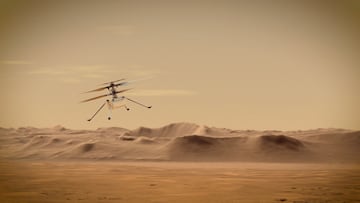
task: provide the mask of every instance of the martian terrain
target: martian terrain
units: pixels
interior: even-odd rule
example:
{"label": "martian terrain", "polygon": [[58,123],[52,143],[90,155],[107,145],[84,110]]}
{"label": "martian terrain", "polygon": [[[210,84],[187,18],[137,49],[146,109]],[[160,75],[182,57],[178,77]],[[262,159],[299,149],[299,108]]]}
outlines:
{"label": "martian terrain", "polygon": [[117,127],[101,128],[94,130],[74,130],[59,126],[51,128],[39,128],[29,127],[0,129],[0,191],[2,202],[295,202],[299,203],[312,202],[360,202],[360,131],[337,129],[319,129],[300,131],[278,131],[234,130],[187,123],[175,123],[158,128],[150,128],[142,127],[132,130]]}

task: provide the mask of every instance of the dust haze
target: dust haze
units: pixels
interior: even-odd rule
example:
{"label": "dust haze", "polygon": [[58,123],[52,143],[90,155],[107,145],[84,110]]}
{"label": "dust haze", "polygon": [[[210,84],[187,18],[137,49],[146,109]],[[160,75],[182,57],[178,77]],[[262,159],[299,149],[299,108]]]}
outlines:
{"label": "dust haze", "polygon": [[[0,4],[0,202],[241,202],[348,203],[360,201],[360,68],[360,4],[356,1],[162,1],[45,1],[3,0]],[[99,84],[122,78],[138,81],[124,95],[153,106],[151,109],[138,108],[129,103],[130,112],[120,108],[112,112],[112,119],[108,121],[106,112],[102,111],[90,122],[86,121],[104,101],[97,100],[79,104],[83,100],[101,95],[92,92],[86,95],[80,93],[99,88]]]}

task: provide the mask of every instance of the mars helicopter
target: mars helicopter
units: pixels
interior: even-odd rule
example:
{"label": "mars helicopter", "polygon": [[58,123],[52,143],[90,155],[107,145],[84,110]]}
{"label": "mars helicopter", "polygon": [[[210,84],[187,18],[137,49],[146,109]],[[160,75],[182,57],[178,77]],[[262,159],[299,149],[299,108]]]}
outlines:
{"label": "mars helicopter", "polygon": [[109,93],[94,97],[81,101],[81,103],[92,101],[98,99],[109,96],[113,97],[111,99],[111,100],[107,99],[93,115],[90,119],[86,120],[90,122],[105,105],[107,104],[109,110],[109,114],[108,119],[109,121],[111,118],[111,114],[112,110],[119,108],[125,108],[128,112],[130,109],[124,104],[115,107],[114,103],[123,101],[127,100],[131,102],[135,103],[139,105],[150,109],[153,106],[148,106],[129,98],[124,96],[119,96],[118,94],[131,90],[131,88],[129,89],[117,90],[116,88],[120,86],[128,85],[130,82],[125,81],[125,79],[119,79],[121,80],[117,80],[108,82],[101,84],[106,86],[91,90],[83,93],[88,93],[101,91],[107,89]]}

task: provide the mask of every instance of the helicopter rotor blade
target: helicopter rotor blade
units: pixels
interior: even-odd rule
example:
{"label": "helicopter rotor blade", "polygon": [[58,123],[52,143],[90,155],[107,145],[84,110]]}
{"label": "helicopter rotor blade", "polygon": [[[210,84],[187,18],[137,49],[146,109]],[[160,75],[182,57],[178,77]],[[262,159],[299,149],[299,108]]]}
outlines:
{"label": "helicopter rotor blade", "polygon": [[84,92],[82,93],[88,93],[100,91],[104,90],[110,87],[107,86],[105,87],[103,87],[92,90]]}
{"label": "helicopter rotor blade", "polygon": [[126,85],[130,83],[128,82],[120,82],[122,83],[114,84],[114,88],[115,87]]}
{"label": "helicopter rotor blade", "polygon": [[119,86],[123,86],[134,83],[145,80],[152,79],[150,78],[142,78],[140,79],[133,80],[127,81],[126,81],[116,84],[114,84],[115,87]]}
{"label": "helicopter rotor blade", "polygon": [[[106,87],[101,87],[96,89],[84,92],[84,93],[88,93],[100,91],[107,89],[113,86],[114,87],[123,86],[121,85],[126,85],[130,82],[121,82],[121,83],[110,85],[104,86]],[[120,81],[120,80],[116,80],[119,81]],[[120,79],[122,80],[124,79]],[[104,84],[106,84],[105,82]]]}
{"label": "helicopter rotor blade", "polygon": [[113,83],[120,81],[122,81],[126,79],[124,78],[121,79],[112,81],[100,84],[101,85],[105,85]]}
{"label": "helicopter rotor blade", "polygon": [[130,89],[126,89],[114,92],[117,93],[115,94],[125,92],[132,89],[133,88],[128,88]]}
{"label": "helicopter rotor blade", "polygon": [[[98,99],[108,96],[112,95],[112,93],[108,93],[110,94],[106,94],[91,98],[81,101],[81,103],[87,102]],[[133,88],[129,88],[129,89],[120,90],[115,92],[115,94],[120,93],[122,93],[132,89]]]}
{"label": "helicopter rotor blade", "polygon": [[104,94],[106,95],[102,95],[95,97],[91,98],[81,101],[81,103],[82,103],[94,100],[105,97],[110,95],[112,94]]}

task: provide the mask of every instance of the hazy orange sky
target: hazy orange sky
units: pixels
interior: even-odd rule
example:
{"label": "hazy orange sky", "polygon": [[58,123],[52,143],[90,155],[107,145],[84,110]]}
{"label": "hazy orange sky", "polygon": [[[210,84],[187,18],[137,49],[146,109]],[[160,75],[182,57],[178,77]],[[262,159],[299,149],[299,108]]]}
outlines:
{"label": "hazy orange sky", "polygon": [[[157,127],[174,122],[188,122],[235,129],[271,129],[290,130],[333,127],[340,128],[360,129],[360,4],[355,1],[327,1],[315,3],[308,1],[289,2],[285,1],[212,1],[0,1],[0,84],[1,95],[0,106],[0,127],[34,126],[39,127],[51,127],[59,124],[71,128],[95,128],[107,126],[118,126],[132,129],[140,126]],[[79,93],[95,88],[100,83],[125,77],[131,79],[151,78],[133,84],[134,90],[125,95],[154,107],[150,110],[129,103],[130,111],[118,110],[113,113],[113,119],[108,122],[105,110],[90,123],[86,121],[102,103],[102,99],[79,105],[79,101],[98,94],[83,95]]]}

